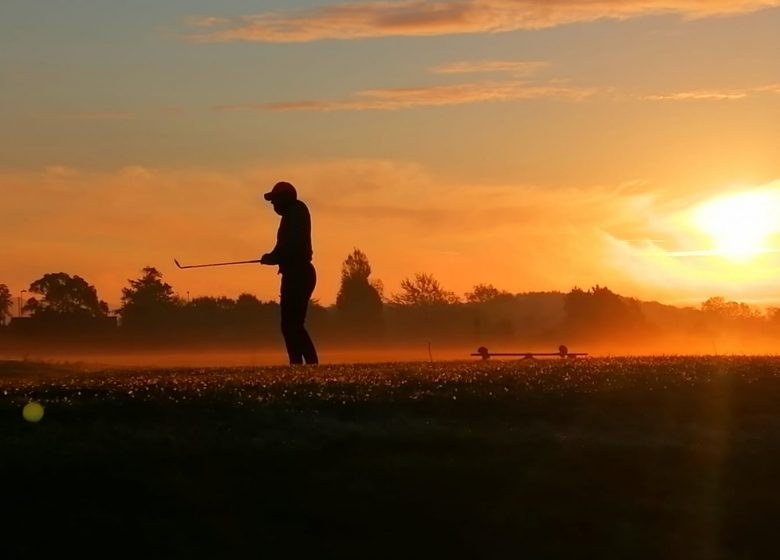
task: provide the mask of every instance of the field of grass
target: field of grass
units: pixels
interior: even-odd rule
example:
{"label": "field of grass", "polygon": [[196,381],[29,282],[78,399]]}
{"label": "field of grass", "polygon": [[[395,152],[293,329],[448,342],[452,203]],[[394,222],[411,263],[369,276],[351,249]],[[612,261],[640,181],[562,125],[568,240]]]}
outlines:
{"label": "field of grass", "polygon": [[[3,559],[69,552],[115,556],[248,558],[317,557],[612,558],[719,559],[776,557],[776,526],[780,509],[780,359],[755,357],[663,357],[534,361],[413,363],[286,368],[246,368],[83,370],[74,367],[17,362],[0,362],[0,477],[3,489]],[[38,424],[24,421],[21,408],[32,399],[43,403],[46,413]]]}

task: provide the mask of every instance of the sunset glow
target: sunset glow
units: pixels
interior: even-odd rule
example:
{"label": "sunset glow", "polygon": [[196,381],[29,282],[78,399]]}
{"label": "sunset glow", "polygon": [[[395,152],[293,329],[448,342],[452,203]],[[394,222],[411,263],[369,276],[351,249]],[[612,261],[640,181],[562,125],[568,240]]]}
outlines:
{"label": "sunset glow", "polygon": [[726,258],[742,261],[771,249],[768,245],[769,237],[780,229],[780,205],[777,194],[773,192],[754,191],[724,196],[710,201],[697,208],[695,215],[695,224],[712,238],[715,251]]}
{"label": "sunset glow", "polygon": [[373,557],[768,559],[779,554],[774,526],[780,482],[780,0],[0,0],[0,404],[5,558],[54,558],[75,555],[230,558]]}
{"label": "sunset glow", "polygon": [[67,4],[4,0],[0,8],[0,252],[4,256],[0,279],[16,295],[47,272],[77,273],[93,283],[112,309],[119,305],[122,288],[146,266],[156,266],[179,294],[236,296],[247,291],[265,300],[278,298],[278,277],[265,267],[180,271],[172,263],[255,260],[273,245],[278,219],[261,195],[279,179],[293,182],[311,211],[318,282],[314,297],[327,306],[335,302],[343,259],[356,247],[365,252],[387,295],[397,292],[403,279],[420,272],[432,274],[459,296],[483,282],[514,293],[606,285],[621,294],[665,302],[700,302],[713,295],[780,303],[780,292],[773,277],[780,268],[777,239],[780,123],[780,2],[774,0],[600,1],[495,0],[354,2],[291,0],[249,3],[242,0],[153,2],[143,8],[121,0]]}

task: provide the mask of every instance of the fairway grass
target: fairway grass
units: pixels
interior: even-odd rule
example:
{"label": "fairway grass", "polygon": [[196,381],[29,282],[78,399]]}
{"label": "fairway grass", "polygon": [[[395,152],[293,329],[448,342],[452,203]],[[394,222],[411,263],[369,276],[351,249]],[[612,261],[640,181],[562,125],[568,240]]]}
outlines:
{"label": "fairway grass", "polygon": [[[648,358],[376,364],[309,367],[92,369],[19,362],[0,362],[0,403],[4,528],[3,548],[14,557],[69,551],[109,556],[278,558],[317,554],[321,557],[616,558],[773,558],[780,487],[780,359],[756,357],[661,357]],[[21,410],[32,400],[46,407],[40,422],[25,422]]]}

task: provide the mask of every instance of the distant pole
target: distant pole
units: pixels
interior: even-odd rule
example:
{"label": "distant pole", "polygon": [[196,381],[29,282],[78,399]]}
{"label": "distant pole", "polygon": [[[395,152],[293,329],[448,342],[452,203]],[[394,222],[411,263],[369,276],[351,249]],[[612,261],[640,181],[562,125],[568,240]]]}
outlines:
{"label": "distant pole", "polygon": [[22,318],[22,301],[23,297],[22,294],[27,293],[27,289],[20,290],[20,294],[18,300],[18,317]]}
{"label": "distant pole", "polygon": [[187,303],[191,302],[190,301],[190,294],[189,290],[186,292],[187,296]]}

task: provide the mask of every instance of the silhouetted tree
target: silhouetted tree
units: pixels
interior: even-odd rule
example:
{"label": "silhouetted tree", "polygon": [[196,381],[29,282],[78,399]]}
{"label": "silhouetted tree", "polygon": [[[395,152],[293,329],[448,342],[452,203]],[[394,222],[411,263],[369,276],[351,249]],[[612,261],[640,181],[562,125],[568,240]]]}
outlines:
{"label": "silhouetted tree", "polygon": [[406,278],[401,283],[401,292],[391,296],[390,301],[393,305],[388,308],[388,314],[393,320],[391,331],[401,338],[421,342],[426,341],[430,342],[432,338],[445,337],[451,341],[459,332],[472,330],[472,322],[468,312],[459,303],[459,298],[452,292],[444,289],[432,274],[418,273],[412,279]]}
{"label": "silhouetted tree", "polygon": [[248,310],[252,310],[260,306],[265,305],[257,297],[252,294],[244,293],[240,294],[236,301],[236,305],[240,308],[244,308]]}
{"label": "silhouetted tree", "polygon": [[262,302],[255,295],[243,293],[237,298],[235,308],[236,321],[243,333],[249,336],[266,338],[277,333],[278,329],[279,309],[279,303],[271,301]]}
{"label": "silhouetted tree", "polygon": [[141,328],[153,330],[164,327],[169,327],[176,319],[175,315],[180,306],[180,300],[175,297],[172,287],[162,280],[162,275],[155,267],[146,267],[142,269],[143,274],[139,279],[129,280],[130,286],[122,289],[122,305],[118,311],[122,319],[123,326],[130,328]]}
{"label": "silhouetted tree", "polygon": [[265,320],[266,316],[271,317],[276,317],[269,313],[269,309],[274,309],[279,306],[276,302],[265,302],[261,301],[252,294],[244,293],[239,295],[236,300],[235,309],[237,319],[239,323],[246,326],[255,325],[260,321]]}
{"label": "silhouetted tree", "polygon": [[373,282],[369,279],[371,269],[367,256],[357,248],[351,253],[342,264],[341,284],[336,301],[337,314],[342,327],[346,328],[353,336],[359,333],[372,336],[381,330],[383,321],[382,285],[378,282]]}
{"label": "silhouetted tree", "polygon": [[196,340],[205,344],[220,345],[262,340],[278,333],[279,313],[279,304],[274,302],[261,302],[253,295],[244,293],[235,300],[224,296],[204,296],[194,298],[185,304],[178,302],[178,306],[172,316],[176,323],[171,325],[171,330],[174,334],[183,335],[190,340]]}
{"label": "silhouetted tree", "polygon": [[405,279],[401,282],[401,286],[402,292],[391,296],[390,301],[395,304],[406,306],[419,306],[442,305],[459,303],[459,299],[453,292],[445,290],[435,278],[432,274],[421,273],[417,273],[413,280]]}
{"label": "silhouetted tree", "polygon": [[564,299],[565,322],[569,334],[576,334],[588,337],[594,337],[606,335],[616,338],[624,338],[634,334],[647,325],[638,301],[621,297],[607,288],[596,285],[587,292],[575,287]]}
{"label": "silhouetted tree", "polygon": [[759,311],[742,302],[727,301],[724,297],[717,296],[710,298],[703,302],[701,308],[704,313],[719,320],[734,321],[756,319],[760,317]]}
{"label": "silhouetted tree", "polygon": [[232,313],[235,309],[235,302],[231,299],[224,296],[219,297],[204,296],[193,298],[186,306],[188,323],[216,327],[223,327],[230,322]]}
{"label": "silhouetted tree", "polygon": [[32,318],[94,318],[107,316],[109,311],[107,303],[99,300],[96,289],[79,276],[72,276],[61,272],[46,274],[31,284],[28,291],[34,294],[38,294],[41,298],[32,297],[28,300],[23,309],[29,313]]}
{"label": "silhouetted tree", "polygon": [[470,303],[487,303],[506,296],[512,296],[509,292],[498,289],[491,284],[478,284],[473,287],[472,291],[465,293],[466,301]]}
{"label": "silhouetted tree", "polygon": [[718,333],[752,337],[761,333],[765,333],[767,327],[773,326],[770,311],[768,320],[756,309],[745,303],[732,301],[728,301],[720,296],[707,299],[701,306],[704,327],[712,336]]}
{"label": "silhouetted tree", "polygon": [[317,298],[311,298],[308,308],[306,320],[310,333],[315,333],[318,338],[326,337],[332,334],[336,326],[333,321],[333,314],[326,307],[321,304]]}
{"label": "silhouetted tree", "polygon": [[0,325],[3,325],[11,316],[13,304],[13,299],[10,290],[6,284],[0,284]]}
{"label": "silhouetted tree", "polygon": [[488,339],[492,340],[511,339],[515,333],[515,326],[511,317],[512,303],[516,303],[514,296],[506,291],[500,290],[491,284],[478,284],[473,287],[472,291],[465,294],[466,301],[469,305],[473,323],[474,334],[477,340]]}
{"label": "silhouetted tree", "polygon": [[780,330],[780,308],[776,307],[770,307],[766,309],[765,315],[765,319],[766,325],[770,328],[772,332],[777,333],[778,330]]}

